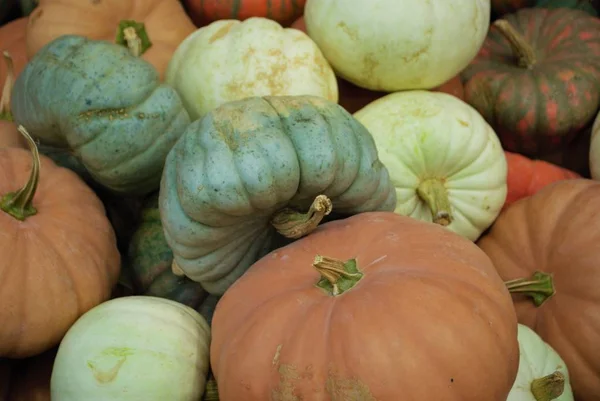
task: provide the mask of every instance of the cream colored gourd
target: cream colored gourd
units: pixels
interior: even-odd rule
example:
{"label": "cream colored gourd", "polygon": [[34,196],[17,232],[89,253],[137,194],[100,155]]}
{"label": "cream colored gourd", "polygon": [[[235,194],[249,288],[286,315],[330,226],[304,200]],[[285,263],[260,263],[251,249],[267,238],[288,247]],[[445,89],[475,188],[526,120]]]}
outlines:
{"label": "cream colored gourd", "polygon": [[388,92],[411,89],[428,89],[441,85],[464,69],[476,55],[488,31],[490,15],[490,0],[452,0],[434,1],[412,0],[307,0],[304,15],[308,34],[316,42],[339,76],[361,87]]}
{"label": "cream colored gourd", "polygon": [[526,325],[518,324],[518,337],[520,353],[519,367],[516,379],[506,401],[573,401],[574,399],[569,379],[569,374],[565,363],[555,350]]}
{"label": "cream colored gourd", "polygon": [[380,159],[387,168],[396,190],[397,198],[396,213],[446,226],[451,230],[473,241],[492,224],[502,207],[506,197],[507,163],[499,141],[494,131],[472,107],[456,97],[443,93],[416,90],[390,94],[370,104],[353,114],[371,133],[377,146]]}
{"label": "cream colored gourd", "polygon": [[131,401],[197,401],[202,398],[209,366],[210,329],[204,318],[194,310],[182,304],[167,299],[145,296],[133,296],[113,299],[90,310],[73,325],[62,341],[54,363],[51,381],[51,395],[53,401],[104,401],[108,400]]}
{"label": "cream colored gourd", "polygon": [[176,50],[167,68],[166,81],[178,91],[190,116],[195,120],[225,102],[256,96],[279,95],[311,95],[323,97],[334,102],[338,102],[338,88],[334,72],[315,43],[304,32],[294,29],[284,29],[277,22],[264,18],[251,18],[242,22],[237,20],[221,20],[199,29],[187,37]]}
{"label": "cream colored gourd", "polygon": [[600,180],[600,112],[596,118],[592,128],[590,148],[589,157],[590,169],[591,177],[596,180]]}

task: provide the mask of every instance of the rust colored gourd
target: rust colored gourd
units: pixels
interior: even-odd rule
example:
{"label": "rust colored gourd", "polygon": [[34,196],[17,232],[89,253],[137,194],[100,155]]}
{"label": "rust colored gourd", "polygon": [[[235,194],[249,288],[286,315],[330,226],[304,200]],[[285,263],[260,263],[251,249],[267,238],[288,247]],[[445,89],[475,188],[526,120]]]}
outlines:
{"label": "rust colored gourd", "polygon": [[554,182],[566,179],[582,178],[579,174],[547,162],[540,160],[533,160],[519,154],[505,151],[508,166],[507,181],[507,196],[504,204],[504,208],[522,198],[533,195],[546,186]]}
{"label": "rust colored gourd", "polygon": [[600,354],[597,349],[600,341],[600,273],[598,262],[600,258],[600,213],[600,182],[584,179],[572,179],[558,182],[545,187],[534,195],[515,203],[501,213],[488,235],[482,238],[478,244],[491,259],[512,294],[519,321],[533,329],[545,341],[553,347],[564,360],[569,371],[575,399],[579,401],[597,401],[600,393]]}
{"label": "rust colored gourd", "polygon": [[[26,30],[28,19],[26,18],[19,18],[8,23],[0,27],[0,52],[8,52],[12,57],[14,65],[14,77],[15,80],[25,66],[28,60],[26,49]],[[8,67],[4,62],[0,62],[0,83],[5,82],[8,71]]]}
{"label": "rust colored gourd", "polygon": [[[95,40],[105,40],[125,45],[136,55],[151,63],[157,70],[162,78],[172,54],[182,41],[196,29],[178,0],[104,0],[100,1],[86,0],[39,0],[39,4],[30,15],[27,30],[27,53],[30,58],[44,46],[60,36],[68,34],[83,36]],[[126,31],[127,27],[134,28],[136,34],[129,36]]]}
{"label": "rust colored gourd", "polygon": [[230,19],[244,20],[253,17],[262,17],[274,20],[286,27],[303,14],[305,4],[307,0],[185,0],[184,2],[194,22],[199,26],[203,26],[217,20]]}
{"label": "rust colored gourd", "polygon": [[10,109],[10,100],[15,78],[14,73],[14,65],[11,55],[7,52],[3,52],[2,56],[4,60],[1,64],[5,65],[6,71],[5,79],[0,97],[0,148],[7,147],[26,147],[26,143],[22,135],[20,134],[12,120],[12,115]]}
{"label": "rust colored gourd", "polygon": [[270,253],[256,263],[224,295],[217,306],[212,324],[211,365],[218,384],[221,401],[308,400],[420,401],[427,400],[466,401],[505,401],[516,376],[519,359],[516,318],[509,294],[489,259],[470,241],[439,226],[389,212],[368,212],[322,225],[310,235]]}
{"label": "rust colored gourd", "polygon": [[581,133],[594,118],[600,105],[600,92],[596,89],[600,84],[600,20],[580,10],[560,9],[529,8],[518,11],[494,22],[477,56],[462,74],[465,85],[465,100],[479,111],[500,137],[504,149],[537,158],[562,149]]}
{"label": "rust colored gourd", "polygon": [[36,145],[23,127],[18,127],[29,143],[31,152],[18,148],[0,148],[0,241],[0,323],[0,357],[21,358],[39,354],[58,344],[68,329],[83,313],[109,298],[112,287],[117,283],[120,267],[120,256],[116,245],[115,234],[106,216],[102,203],[76,174],[67,169],[56,166],[49,158],[39,155]]}

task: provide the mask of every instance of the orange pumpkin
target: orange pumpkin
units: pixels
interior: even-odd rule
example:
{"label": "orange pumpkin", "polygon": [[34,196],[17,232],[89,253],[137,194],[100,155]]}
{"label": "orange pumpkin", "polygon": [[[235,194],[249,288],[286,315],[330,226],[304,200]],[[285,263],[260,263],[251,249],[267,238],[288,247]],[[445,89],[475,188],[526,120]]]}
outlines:
{"label": "orange pumpkin", "polygon": [[535,194],[544,187],[554,182],[566,179],[581,178],[579,174],[547,162],[540,160],[532,160],[520,154],[505,151],[505,154],[508,166],[507,181],[507,196],[504,204],[504,208],[522,198]]}
{"label": "orange pumpkin", "polygon": [[14,74],[14,67],[12,57],[8,52],[4,52],[3,56],[5,63],[0,63],[6,66],[6,71],[5,80],[0,99],[0,148],[7,147],[25,147],[25,141],[18,131],[15,125],[12,121],[12,117],[10,109],[10,98],[15,79]]}
{"label": "orange pumpkin", "polygon": [[[26,49],[26,30],[28,19],[26,18],[21,18],[12,21],[0,27],[0,51],[6,51],[12,56],[14,65],[14,78],[16,79],[27,63],[28,59]],[[5,63],[0,62],[0,83],[5,82],[8,69]]]}
{"label": "orange pumpkin", "polygon": [[211,365],[218,385],[221,401],[262,401],[271,399],[412,401],[416,400],[477,401],[505,401],[516,376],[519,360],[516,317],[509,294],[489,259],[470,241],[439,226],[389,212],[368,212],[322,225],[310,235],[267,255],[251,267],[224,295],[218,304],[212,322]]}
{"label": "orange pumpkin", "polygon": [[597,401],[600,393],[600,307],[600,269],[598,265],[600,258],[600,213],[600,182],[584,179],[571,179],[557,182],[547,186],[532,196],[513,204],[500,214],[490,232],[479,241],[479,245],[491,259],[512,294],[519,321],[533,329],[556,350],[565,362],[569,371],[575,399],[579,401]]}
{"label": "orange pumpkin", "polygon": [[287,26],[303,14],[305,4],[307,0],[185,0],[184,2],[194,22],[200,27],[217,20],[230,19],[244,20],[253,17],[262,17],[274,20],[285,26]]}
{"label": "orange pumpkin", "polygon": [[[104,0],[100,1],[80,0],[39,0],[39,4],[30,15],[27,30],[27,52],[30,58],[44,46],[60,36],[67,34],[81,35],[96,40],[106,40],[121,43],[128,46],[134,54],[141,53],[142,58],[154,65],[162,78],[169,61],[177,46],[191,33],[196,29],[178,0]],[[135,34],[129,37],[125,29],[129,27],[134,28]],[[136,48],[139,42],[142,49]]]}
{"label": "orange pumpkin", "polygon": [[32,152],[18,148],[0,148],[0,234],[0,303],[0,357],[23,358],[38,354],[58,344],[68,329],[83,313],[109,298],[112,287],[116,284],[120,269],[120,256],[116,245],[115,234],[105,214],[102,203],[97,197],[74,172],[56,165],[47,157],[40,156],[34,142],[23,128],[19,127],[29,143]]}

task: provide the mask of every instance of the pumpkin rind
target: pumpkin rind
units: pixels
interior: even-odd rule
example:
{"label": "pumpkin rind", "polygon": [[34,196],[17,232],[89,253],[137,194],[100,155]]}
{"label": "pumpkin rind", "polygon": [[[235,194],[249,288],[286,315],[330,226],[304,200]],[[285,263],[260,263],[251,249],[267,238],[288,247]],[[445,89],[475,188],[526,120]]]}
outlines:
{"label": "pumpkin rind", "polygon": [[[118,278],[120,267],[120,257],[116,244],[115,234],[106,216],[102,203],[92,191],[71,171],[57,166],[48,158],[40,156],[41,162],[39,183],[33,200],[37,213],[21,221],[0,210],[0,232],[7,235],[0,236],[0,274],[4,278],[0,283],[0,356],[22,358],[38,354],[56,345],[76,319],[83,313],[109,298],[111,290]],[[15,191],[26,183],[30,175],[32,154],[21,148],[0,148],[0,196]]]}
{"label": "pumpkin rind", "polygon": [[229,0],[225,1],[219,0],[184,0],[185,3],[193,20],[199,27],[215,21],[229,19],[244,20],[254,17],[262,17],[277,21],[285,26],[289,24],[301,15],[303,12],[306,0]]}
{"label": "pumpkin rind", "polygon": [[31,135],[46,145],[69,150],[82,163],[97,182],[114,191],[131,194],[142,194],[158,189],[165,156],[190,122],[189,118],[176,91],[168,85],[159,83],[157,72],[150,64],[129,54],[126,48],[103,41],[94,41],[78,36],[63,36],[50,43],[36,54],[23,71],[15,83],[11,104],[14,120],[28,128]]}
{"label": "pumpkin rind", "polygon": [[200,29],[188,36],[176,50],[169,64],[166,75],[166,82],[172,85],[179,93],[192,120],[199,118],[211,110],[227,102],[255,96],[280,96],[307,95],[320,96],[334,102],[338,102],[338,89],[335,74],[317,46],[307,35],[295,29],[284,29],[276,22],[263,18],[252,18],[245,21],[227,20],[218,21]]}
{"label": "pumpkin rind", "polygon": [[595,401],[600,393],[600,355],[597,351],[600,340],[600,294],[597,289],[600,284],[600,272],[597,261],[600,257],[597,245],[600,240],[600,216],[598,212],[600,193],[600,182],[584,179],[571,179],[557,182],[545,187],[534,195],[516,202],[500,214],[490,232],[479,241],[478,245],[491,259],[503,280],[526,279],[537,271],[552,275],[556,293],[540,306],[536,307],[530,298],[522,294],[512,294],[519,321],[533,329],[540,337],[554,348],[567,364],[575,398],[579,401]]}
{"label": "pumpkin rind", "polygon": [[[517,322],[508,292],[488,259],[472,242],[437,226],[393,213],[371,212],[324,224],[310,235],[267,255],[251,267],[222,298],[217,307],[212,325],[211,365],[218,384],[221,401],[284,399],[291,393],[298,399],[392,401],[442,400],[451,401],[505,401],[517,373],[518,363]],[[316,255],[325,255],[342,260],[354,259],[363,276],[354,287],[337,296],[332,296],[317,286],[319,275],[311,265]]]}
{"label": "pumpkin rind", "polygon": [[444,189],[449,206],[450,221],[447,228],[474,241],[490,226],[500,211],[505,200],[507,166],[504,154],[494,131],[472,107],[452,95],[425,91],[405,91],[388,95],[368,105],[353,115],[367,128],[375,140],[380,158],[388,170],[395,189],[397,201],[394,212],[430,222],[435,220],[434,211],[428,201],[419,191],[430,180],[436,180]]}
{"label": "pumpkin rind", "polygon": [[595,116],[600,104],[600,20],[579,10],[530,8],[503,17],[533,48],[536,60],[530,68],[519,67],[512,48],[497,26],[493,24],[477,56],[462,73],[465,84],[465,100],[478,110],[481,114],[495,129],[505,149],[532,157],[537,157],[560,149],[572,140]]}
{"label": "pumpkin rind", "polygon": [[368,131],[340,106],[318,97],[304,96],[257,97],[224,104],[191,125],[168,155],[161,185],[159,205],[166,238],[174,253],[176,262],[189,278],[200,283],[210,293],[220,295],[253,263],[268,251],[274,232],[269,222],[275,212],[289,206],[305,211],[317,195],[324,194],[331,198],[334,212],[345,215],[374,210],[393,210],[396,199],[386,168],[378,159],[374,142]]}

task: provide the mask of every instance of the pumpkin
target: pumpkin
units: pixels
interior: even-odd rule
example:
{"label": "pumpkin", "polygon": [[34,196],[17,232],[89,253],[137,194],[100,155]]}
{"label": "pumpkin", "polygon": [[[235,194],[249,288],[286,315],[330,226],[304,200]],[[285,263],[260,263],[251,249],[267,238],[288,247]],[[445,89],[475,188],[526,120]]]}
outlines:
{"label": "pumpkin", "polygon": [[14,68],[12,58],[8,52],[3,52],[3,58],[7,68],[7,72],[4,84],[0,98],[0,148],[7,147],[26,147],[25,142],[23,138],[12,121],[12,114],[10,108],[10,99],[14,82]]}
{"label": "pumpkin", "polygon": [[34,142],[22,126],[18,127],[27,140],[32,152],[18,148],[0,148],[0,231],[8,235],[0,236],[0,274],[3,278],[0,287],[0,357],[21,358],[39,354],[57,344],[70,326],[80,315],[108,298],[119,274],[120,258],[113,230],[105,215],[103,205],[93,192],[71,171],[57,166],[49,159],[39,155]]}
{"label": "pumpkin", "polygon": [[593,179],[600,180],[600,112],[594,122],[592,129],[590,146],[589,155],[589,163],[591,176]]}
{"label": "pumpkin", "polygon": [[264,17],[278,22],[285,26],[288,25],[302,14],[305,4],[307,0],[229,0],[225,1],[219,0],[183,0],[193,20],[199,26],[203,26],[217,20],[224,20],[228,19],[245,20],[254,17]]}
{"label": "pumpkin", "polygon": [[310,235],[265,256],[231,287],[218,304],[212,325],[211,363],[222,401],[284,399],[294,395],[296,399],[405,401],[420,400],[476,401],[505,401],[516,375],[519,361],[516,318],[509,295],[488,258],[471,242],[438,226],[388,212],[366,212],[345,219],[324,224]]}
{"label": "pumpkin", "polygon": [[571,179],[557,182],[547,186],[532,196],[515,203],[501,213],[489,233],[479,241],[479,245],[491,259],[512,294],[519,321],[533,329],[545,341],[556,350],[566,363],[571,376],[571,383],[575,398],[579,401],[595,401],[600,393],[600,355],[597,351],[600,340],[600,294],[597,290],[600,280],[600,270],[597,265],[598,253],[596,244],[600,241],[598,202],[600,198],[600,182],[583,179]]}
{"label": "pumpkin", "polygon": [[439,224],[471,240],[476,240],[492,223],[500,211],[505,200],[507,188],[507,164],[500,144],[493,130],[471,106],[449,94],[426,91],[405,91],[388,95],[368,105],[353,115],[362,123],[373,136],[382,162],[387,167],[396,192],[397,202],[395,206],[396,213]]}
{"label": "pumpkin", "polygon": [[[397,0],[380,0],[375,8],[371,3],[360,0],[329,0],[325,1],[309,1],[306,6],[304,16],[309,35],[317,44],[336,72],[338,76],[367,89],[389,92],[412,89],[428,89],[437,87],[456,75],[474,58],[486,35],[490,17],[490,0],[477,0],[466,2],[459,0],[449,0],[441,2],[424,2],[420,0],[406,0],[399,6]],[[457,41],[461,46],[448,46]]]}
{"label": "pumpkin", "polygon": [[[465,100],[477,109],[480,113],[495,129],[505,149],[531,157],[535,157],[561,149],[575,137],[594,117],[600,105],[600,93],[592,88],[600,84],[600,20],[579,10],[531,8],[521,10],[494,22],[482,47],[474,61],[462,72],[465,85]],[[573,60],[567,65],[563,64],[565,59]]]}
{"label": "pumpkin", "polygon": [[543,341],[535,332],[525,325],[518,324],[518,335],[520,359],[517,377],[506,401],[573,401],[573,396],[570,384],[568,371],[563,360],[552,347]]}
{"label": "pumpkin", "polygon": [[[0,51],[9,53],[13,59],[13,73],[16,79],[26,64],[28,60],[25,48],[25,39],[27,23],[27,18],[19,18],[8,23],[0,27]],[[8,71],[8,66],[5,62],[0,62],[0,83],[5,82]]]}
{"label": "pumpkin", "polygon": [[158,205],[158,192],[148,198],[144,203],[141,214],[141,221],[132,237],[129,245],[127,269],[131,274],[134,294],[159,297],[174,300],[197,310],[206,320],[210,324],[216,303],[218,298],[207,293],[200,284],[195,282],[184,276],[178,276],[172,272],[171,267],[173,260],[173,253],[167,243],[162,227]]}
{"label": "pumpkin", "polygon": [[0,401],[51,401],[50,396],[50,380],[54,361],[56,354],[56,349],[52,349],[48,351],[30,358],[14,361],[13,364],[10,385],[7,384],[7,398],[0,397]]}
{"label": "pumpkin", "polygon": [[[30,15],[27,30],[27,55],[32,57],[48,44],[63,35],[76,35],[95,40],[104,40],[118,43],[128,47],[130,51],[152,64],[157,70],[161,79],[175,49],[195,28],[178,0],[131,0],[126,2],[119,0],[85,1],[76,0],[39,0],[39,4]],[[127,34],[127,28],[134,28],[132,36]]]}
{"label": "pumpkin", "polygon": [[504,204],[504,208],[520,199],[534,194],[544,187],[554,182],[566,179],[581,178],[578,174],[550,163],[540,160],[532,160],[520,154],[509,152],[505,152],[508,167],[507,180],[507,196]]}
{"label": "pumpkin", "polygon": [[276,96],[270,97],[255,97],[224,104],[190,125],[182,137],[168,155],[161,183],[159,202],[161,218],[167,241],[173,251],[175,271],[200,283],[210,294],[221,295],[253,263],[269,250],[275,231],[288,238],[296,239],[311,232],[332,211],[344,215],[376,210],[393,210],[396,200],[387,169],[378,159],[376,147],[369,132],[339,105],[315,96]]}
{"label": "pumpkin", "polygon": [[14,120],[28,128],[32,135],[46,145],[65,150],[73,154],[99,184],[116,192],[128,194],[146,194],[158,188],[166,154],[183,132],[190,120],[176,91],[168,85],[160,83],[156,69],[145,61],[133,56],[123,47],[103,41],[90,40],[80,36],[66,35],[50,43],[36,54],[16,80],[11,103]]}
{"label": "pumpkin", "polygon": [[225,102],[256,96],[305,95],[321,96],[336,103],[339,98],[335,74],[314,42],[305,34],[295,29],[284,29],[276,22],[263,18],[252,18],[243,22],[232,20],[218,21],[200,29],[185,39],[175,52],[169,64],[166,75],[166,81],[178,90],[193,121]]}
{"label": "pumpkin", "polygon": [[86,399],[131,401],[135,400],[156,401],[196,401],[202,398],[209,366],[210,328],[204,319],[194,310],[177,302],[157,297],[133,296],[110,300],[88,311],[71,327],[60,344],[55,361],[51,379],[51,401],[80,401]]}

